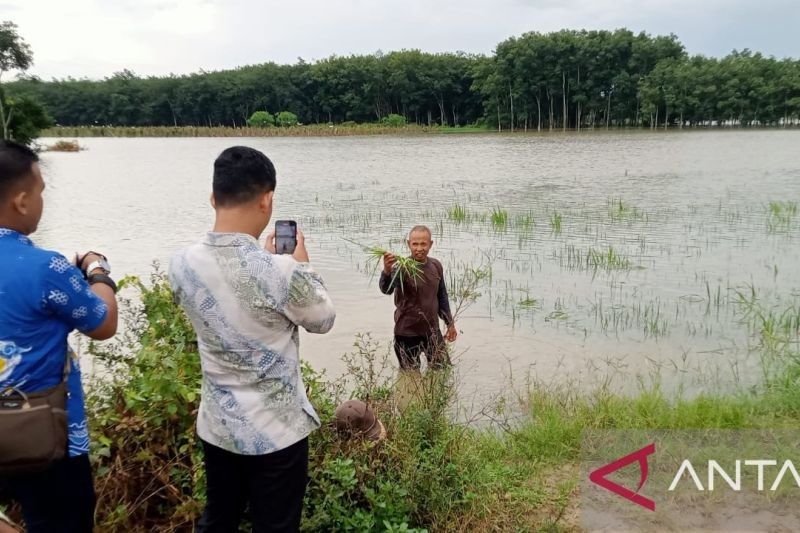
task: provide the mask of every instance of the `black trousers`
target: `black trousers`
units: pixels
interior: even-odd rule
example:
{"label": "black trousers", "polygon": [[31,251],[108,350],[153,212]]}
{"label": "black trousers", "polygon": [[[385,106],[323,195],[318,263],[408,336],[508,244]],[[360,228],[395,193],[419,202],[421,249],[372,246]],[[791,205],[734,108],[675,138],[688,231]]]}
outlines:
{"label": "black trousers", "polygon": [[238,531],[246,505],[249,503],[254,532],[299,532],[303,500],[308,478],[308,438],[299,442],[279,451],[264,455],[251,456],[232,453],[201,440],[205,455],[204,459],[207,479],[207,505],[197,527],[197,533],[234,533]]}
{"label": "black trousers", "polygon": [[421,354],[424,353],[430,368],[439,369],[443,368],[449,365],[450,361],[446,345],[440,331],[434,331],[430,335],[424,336],[403,336],[395,335],[394,340],[394,348],[399,364],[402,369],[419,369],[421,364]]}
{"label": "black trousers", "polygon": [[21,505],[27,533],[92,533],[96,501],[91,468],[88,455],[77,456],[56,461],[45,470],[40,472],[10,476],[0,480],[0,485]]}

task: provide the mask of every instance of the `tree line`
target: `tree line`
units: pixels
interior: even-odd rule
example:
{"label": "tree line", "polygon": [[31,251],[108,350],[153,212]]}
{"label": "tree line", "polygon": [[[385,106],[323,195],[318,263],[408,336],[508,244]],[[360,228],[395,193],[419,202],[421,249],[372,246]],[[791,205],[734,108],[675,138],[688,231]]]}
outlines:
{"label": "tree line", "polygon": [[792,125],[800,123],[800,60],[768,57],[745,50],[720,58],[688,55],[675,35],[657,36],[621,29],[614,31],[565,30],[546,34],[532,32],[500,42],[491,56],[406,50],[383,54],[336,56],[311,63],[302,60],[290,65],[267,63],[229,70],[143,78],[126,69],[102,80],[68,78],[45,81],[28,76],[6,85],[9,94],[39,100],[57,124],[68,126],[95,125],[136,126],[244,126],[255,112],[292,112],[300,123],[376,122],[390,115],[401,115],[410,123],[452,126],[480,124],[495,128],[517,130],[734,125]]}

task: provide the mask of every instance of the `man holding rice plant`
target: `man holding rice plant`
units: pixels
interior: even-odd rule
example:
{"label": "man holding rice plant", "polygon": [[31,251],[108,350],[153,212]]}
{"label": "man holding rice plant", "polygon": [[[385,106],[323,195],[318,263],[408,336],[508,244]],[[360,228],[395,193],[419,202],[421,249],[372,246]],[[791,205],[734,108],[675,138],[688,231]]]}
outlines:
{"label": "man holding rice plant", "polygon": [[[386,294],[394,294],[396,308],[395,312],[394,347],[401,369],[408,370],[420,370],[420,356],[424,353],[430,368],[440,369],[450,364],[447,346],[444,341],[453,342],[457,337],[456,326],[451,312],[441,263],[428,255],[433,244],[431,231],[425,226],[417,225],[409,233],[407,242],[412,257],[400,257],[388,252],[383,255],[383,269],[379,282],[380,291]],[[440,317],[448,328],[443,338],[439,325]]]}

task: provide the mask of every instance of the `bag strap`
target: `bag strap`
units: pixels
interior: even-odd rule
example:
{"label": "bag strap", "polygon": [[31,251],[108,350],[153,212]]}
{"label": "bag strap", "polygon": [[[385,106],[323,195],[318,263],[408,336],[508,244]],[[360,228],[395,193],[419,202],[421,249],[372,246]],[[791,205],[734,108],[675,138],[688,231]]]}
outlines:
{"label": "bag strap", "polygon": [[63,382],[67,382],[71,369],[71,362],[72,358],[76,358],[74,351],[68,346],[67,348],[64,367],[63,370]]}

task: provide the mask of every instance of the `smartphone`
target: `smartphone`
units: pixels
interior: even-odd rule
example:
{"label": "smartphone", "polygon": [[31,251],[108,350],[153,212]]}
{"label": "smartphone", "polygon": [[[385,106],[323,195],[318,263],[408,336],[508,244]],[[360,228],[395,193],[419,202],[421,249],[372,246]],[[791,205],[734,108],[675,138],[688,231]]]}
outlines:
{"label": "smartphone", "polygon": [[275,242],[276,252],[279,254],[293,254],[297,244],[297,225],[295,221],[291,220],[277,220],[275,227]]}

